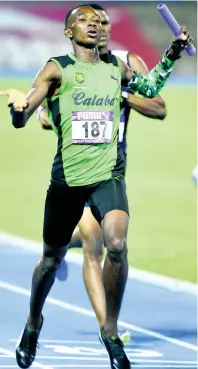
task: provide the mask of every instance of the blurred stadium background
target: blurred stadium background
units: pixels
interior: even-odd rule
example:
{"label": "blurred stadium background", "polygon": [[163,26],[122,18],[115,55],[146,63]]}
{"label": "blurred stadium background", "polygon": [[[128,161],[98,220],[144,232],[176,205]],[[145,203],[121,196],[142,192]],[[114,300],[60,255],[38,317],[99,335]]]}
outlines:
{"label": "blurred stadium background", "polygon": [[[184,55],[177,64],[169,82],[161,94],[166,101],[168,114],[164,121],[157,121],[143,117],[132,111],[128,134],[128,152],[127,185],[131,214],[131,219],[128,240],[130,265],[139,268],[185,280],[196,282],[196,187],[191,178],[192,171],[196,164],[197,70],[197,58]],[[53,133],[41,130],[35,114],[24,130],[16,130],[12,127],[6,98],[0,98],[1,115],[0,134],[1,139],[0,148],[0,231],[18,235],[32,240],[41,240],[42,231],[43,209],[46,189],[50,178],[51,163],[56,149],[56,139]],[[65,15],[70,8],[82,2],[0,2],[0,89],[14,87],[29,91],[32,78],[50,56],[65,54],[71,50],[71,46],[64,37],[63,32]],[[154,66],[163,52],[170,42],[172,35],[156,10],[158,2],[97,2],[108,8],[113,26],[111,48],[128,50],[141,56],[150,68]],[[197,27],[197,3],[189,1],[167,2],[167,4],[180,24],[187,24],[196,45]]]}

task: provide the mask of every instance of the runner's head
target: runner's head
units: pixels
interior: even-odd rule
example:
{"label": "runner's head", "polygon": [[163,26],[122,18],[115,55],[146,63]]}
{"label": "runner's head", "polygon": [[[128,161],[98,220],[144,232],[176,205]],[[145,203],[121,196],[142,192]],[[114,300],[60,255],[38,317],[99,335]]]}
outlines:
{"label": "runner's head", "polygon": [[89,5],[81,5],[76,7],[69,11],[65,18],[65,35],[74,43],[87,48],[95,48],[98,44],[101,37],[101,23],[100,18],[96,10],[95,10]]}
{"label": "runner's head", "polygon": [[111,25],[108,13],[106,9],[100,5],[99,4],[91,3],[87,5],[91,6],[91,7],[97,12],[101,20],[102,30],[101,38],[99,43],[98,46],[99,49],[109,45],[108,44],[110,39],[111,27]]}

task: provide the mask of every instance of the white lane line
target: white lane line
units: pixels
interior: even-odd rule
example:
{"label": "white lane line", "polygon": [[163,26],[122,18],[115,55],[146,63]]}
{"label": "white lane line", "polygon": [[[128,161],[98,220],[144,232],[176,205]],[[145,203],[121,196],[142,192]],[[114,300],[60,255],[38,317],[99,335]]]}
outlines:
{"label": "white lane line", "polygon": [[[166,336],[157,332],[142,328],[132,324],[123,321],[119,321],[118,324],[122,327],[128,329],[150,336],[169,343],[191,350],[198,352],[198,347],[190,343]],[[63,301],[50,297],[46,298],[46,302],[52,305],[84,315],[92,317],[96,318],[94,312],[88,309],[83,308],[76,305],[67,303]],[[28,290],[18,286],[2,281],[0,281],[0,288],[2,288],[21,295],[30,296],[30,290]]]}
{"label": "white lane line", "polygon": [[[129,278],[135,280],[148,284],[163,288],[175,292],[185,292],[194,295],[198,295],[198,288],[197,284],[186,281],[179,280],[169,277],[146,271],[135,268],[129,268]],[[42,244],[39,242],[25,239],[21,237],[4,233],[0,233],[0,246],[8,245],[12,247],[19,248],[39,254],[41,254],[42,250]],[[82,265],[82,261],[83,259],[82,255],[72,250],[72,252],[69,251],[67,255],[67,259],[69,262],[74,263],[78,265]]]}
{"label": "white lane line", "polygon": [[[181,366],[181,364],[177,365],[173,364],[174,365],[164,364],[136,364],[132,362],[132,368],[136,367],[139,368],[170,368],[185,369],[190,368],[197,369],[197,366],[193,365],[189,365]],[[90,364],[92,365],[87,364],[83,365],[83,364],[78,365],[78,364],[63,364],[57,365],[59,364],[55,365],[54,364],[54,368],[68,368],[66,367],[73,368],[102,368],[107,367],[105,368],[110,368],[110,366],[105,364]]]}
{"label": "white lane line", "polygon": [[[39,343],[54,343],[69,344],[73,344],[94,345],[100,345],[101,347],[101,343],[98,341],[92,341],[72,340],[68,340],[44,339],[39,339]],[[153,347],[153,344],[149,343],[139,343],[134,340],[130,343],[129,347],[131,348],[131,347],[135,348],[138,346],[149,347]],[[17,341],[17,339],[10,339],[9,341],[13,342]]]}
{"label": "white lane line", "polygon": [[[9,350],[2,348],[0,348],[0,353],[5,354],[3,355],[7,355],[7,357],[14,358],[15,358],[15,353]],[[42,364],[37,361],[33,361],[35,362],[31,365],[34,367],[36,366],[37,368],[48,369],[54,369],[51,366]],[[6,366],[1,366],[4,367]],[[18,367],[17,365],[16,367]]]}
{"label": "white lane line", "polygon": [[[169,365],[152,365],[146,364],[141,365],[137,364],[137,365],[132,363],[134,369],[135,368],[161,368],[180,369],[197,369],[197,366],[187,365],[188,366]],[[98,364],[94,365],[89,365],[85,364],[85,365],[68,364],[65,364],[61,365],[54,365],[53,368],[73,368],[77,369],[82,368],[110,368],[109,365]],[[0,368],[6,369],[7,368],[18,368],[18,366],[14,365],[0,365]],[[37,366],[35,365],[33,365],[34,368],[39,368],[38,364]]]}

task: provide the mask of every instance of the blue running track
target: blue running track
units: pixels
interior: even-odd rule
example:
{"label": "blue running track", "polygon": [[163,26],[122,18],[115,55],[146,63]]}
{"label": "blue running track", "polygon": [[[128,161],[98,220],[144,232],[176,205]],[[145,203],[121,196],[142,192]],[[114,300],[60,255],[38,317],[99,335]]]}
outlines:
{"label": "blue running track", "polygon": [[[120,331],[130,330],[132,338],[131,342],[125,347],[132,364],[132,368],[175,368],[179,369],[198,368],[197,353],[197,294],[187,291],[177,291],[129,278],[120,318]],[[44,307],[44,326],[39,340],[40,344],[35,362],[32,367],[49,369],[56,368],[110,368],[107,353],[98,341],[98,326],[83,284],[80,263],[69,262],[69,276],[67,282],[56,282]],[[31,279],[34,266],[39,258],[38,251],[22,247],[13,243],[0,242],[0,368],[18,368],[15,359],[15,347],[17,339],[24,327],[28,313]]]}

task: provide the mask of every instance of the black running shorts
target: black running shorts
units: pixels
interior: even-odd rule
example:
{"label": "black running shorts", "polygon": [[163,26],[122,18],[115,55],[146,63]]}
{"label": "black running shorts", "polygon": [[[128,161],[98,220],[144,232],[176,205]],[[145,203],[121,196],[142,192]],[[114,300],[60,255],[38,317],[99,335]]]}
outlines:
{"label": "black running shorts", "polygon": [[69,243],[74,230],[81,218],[86,201],[89,205],[95,218],[100,224],[104,217],[109,211],[118,209],[124,211],[129,214],[128,202],[127,198],[125,181],[123,177],[115,177],[105,181],[91,185],[75,187],[69,187],[67,184],[58,182],[52,180],[47,192],[44,214],[43,235],[44,242],[51,246],[58,247],[66,245]]}

